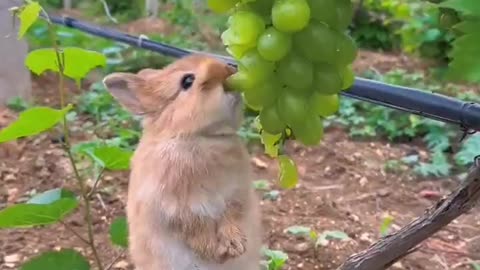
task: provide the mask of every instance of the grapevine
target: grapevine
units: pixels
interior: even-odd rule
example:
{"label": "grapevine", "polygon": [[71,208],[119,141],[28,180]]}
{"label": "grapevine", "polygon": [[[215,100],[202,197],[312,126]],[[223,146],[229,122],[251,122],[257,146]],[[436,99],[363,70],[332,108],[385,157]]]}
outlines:
{"label": "grapevine", "polygon": [[[356,44],[347,33],[347,29],[353,18],[353,6],[350,0],[208,0],[209,8],[216,12],[229,14],[227,26],[221,37],[227,51],[238,63],[238,71],[227,81],[233,89],[242,92],[246,105],[259,113],[258,120],[263,138],[277,138],[276,142],[269,142],[270,147],[282,145],[285,140],[292,137],[307,146],[318,145],[323,137],[324,119],[335,114],[339,108],[339,93],[353,85],[354,75],[351,65],[357,54]],[[277,155],[276,151],[268,151],[273,156]]]}

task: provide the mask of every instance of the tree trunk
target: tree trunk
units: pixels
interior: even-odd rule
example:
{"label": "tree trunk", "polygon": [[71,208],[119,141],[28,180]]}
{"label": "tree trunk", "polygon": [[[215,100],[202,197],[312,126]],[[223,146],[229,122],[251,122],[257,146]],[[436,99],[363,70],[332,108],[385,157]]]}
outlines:
{"label": "tree trunk", "polygon": [[148,17],[156,17],[158,16],[159,4],[159,0],[146,0],[145,3],[145,10]]}
{"label": "tree trunk", "polygon": [[0,60],[0,106],[5,105],[9,99],[16,97],[20,97],[26,100],[30,101],[31,96],[31,78],[30,73],[25,66],[25,59],[28,53],[28,46],[25,40],[18,40],[18,31],[19,21],[16,20],[14,29],[12,22],[13,22],[9,8],[21,5],[23,1],[18,0],[2,0],[0,3]]}
{"label": "tree trunk", "polygon": [[72,0],[63,0],[63,8],[68,10],[72,9]]}
{"label": "tree trunk", "polygon": [[418,218],[398,231],[385,237],[360,253],[352,255],[338,270],[382,270],[387,268],[405,256],[414,251],[418,244],[427,239],[458,217],[467,212],[477,203],[480,197],[480,158],[477,157],[465,181],[454,191],[450,195],[436,203],[433,207],[427,210],[423,216]]}

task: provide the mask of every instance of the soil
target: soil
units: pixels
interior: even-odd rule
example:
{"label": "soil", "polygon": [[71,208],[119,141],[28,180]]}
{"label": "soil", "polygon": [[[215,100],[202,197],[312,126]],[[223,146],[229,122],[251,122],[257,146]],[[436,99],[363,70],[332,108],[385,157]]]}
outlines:
{"label": "soil", "polygon": [[[264,244],[270,248],[284,251],[290,256],[284,269],[335,269],[349,256],[366,248],[381,237],[379,229],[386,214],[394,218],[392,230],[397,230],[421,214],[438,200],[456,187],[460,183],[456,178],[420,180],[407,168],[400,168],[393,173],[385,169],[385,162],[390,159],[397,159],[415,152],[426,153],[421,146],[410,144],[392,144],[380,141],[352,141],[341,128],[332,127],[327,130],[321,145],[307,148],[295,143],[288,144],[287,151],[297,162],[301,181],[295,189],[283,190],[276,185],[278,168],[276,162],[257,150],[252,152],[252,164],[257,179],[265,179],[271,183],[271,190],[279,190],[278,198],[272,200],[262,195],[270,191],[257,191],[264,198],[261,202],[264,225]],[[54,136],[55,132],[8,144],[0,144],[0,209],[13,204],[23,202],[35,193],[58,187],[64,187],[77,191],[68,160]],[[479,209],[473,209],[425,242],[415,251],[391,267],[391,269],[414,269],[418,270],[437,269],[472,269],[469,262],[480,259],[480,225]],[[88,257],[93,265],[93,257],[89,248],[61,224],[32,229],[0,230],[0,270],[17,269],[22,262],[43,251],[74,247]],[[106,173],[100,187],[100,192],[93,200],[94,232],[100,256],[106,264],[116,258],[113,269],[133,269],[128,258],[121,249],[113,248],[108,237],[109,225],[114,218],[124,214],[128,181],[128,172]],[[327,230],[339,230],[348,234],[349,240],[330,240],[327,246],[321,246],[315,249],[309,241],[286,233],[285,229],[295,225],[307,226],[320,233]],[[389,56],[368,52],[361,52],[355,67],[359,71],[371,67],[384,71],[401,66],[409,70],[413,62],[400,56]],[[33,78],[35,100],[40,104],[59,104],[55,97],[55,79],[48,77]],[[64,223],[85,237],[85,223],[80,210],[65,219]],[[16,118],[16,114],[6,109],[0,109],[0,129]],[[73,141],[86,140],[81,132],[73,132]],[[91,178],[87,184],[92,185]]]}

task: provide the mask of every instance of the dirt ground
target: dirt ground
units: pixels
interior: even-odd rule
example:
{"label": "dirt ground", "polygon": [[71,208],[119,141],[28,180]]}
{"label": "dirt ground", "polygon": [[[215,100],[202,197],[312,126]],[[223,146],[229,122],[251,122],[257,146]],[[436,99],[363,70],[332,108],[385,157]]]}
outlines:
{"label": "dirt ground", "polygon": [[[351,254],[363,250],[380,237],[379,229],[384,216],[388,214],[394,217],[393,230],[398,229],[420,215],[440,197],[447,194],[459,184],[457,178],[419,181],[409,170],[389,174],[385,169],[385,160],[401,158],[412,153],[426,153],[422,148],[411,144],[390,144],[386,142],[352,141],[341,128],[329,128],[321,145],[317,147],[306,148],[294,143],[287,145],[288,152],[297,162],[301,179],[299,185],[291,190],[281,190],[276,184],[277,164],[259,151],[252,151],[252,163],[257,179],[266,179],[272,184],[271,188],[280,192],[276,200],[265,199],[261,201],[264,226],[264,243],[268,248],[282,250],[288,254],[289,258],[284,269],[334,269]],[[25,201],[33,192],[40,192],[57,187],[76,189],[68,161],[52,134],[42,135],[0,148],[0,209],[12,204]],[[444,269],[473,269],[468,262],[480,259],[480,224],[479,209],[474,209],[422,244],[419,249],[394,265],[391,269],[439,270]],[[85,244],[69,232],[63,224],[28,230],[0,230],[0,270],[17,269],[19,264],[39,252],[65,247],[76,248],[92,260],[92,254]],[[129,172],[107,173],[101,185],[101,192],[94,200],[94,231],[101,257],[106,264],[119,256],[112,269],[133,269],[126,255],[120,249],[112,248],[108,235],[109,226],[113,218],[124,214]],[[315,250],[308,241],[286,234],[285,229],[294,225],[308,226],[320,233],[325,230],[341,230],[349,235],[350,241],[330,241],[329,245]],[[360,71],[370,67],[382,70],[413,65],[411,61],[400,57],[361,52],[355,68]],[[54,80],[41,78],[33,80],[35,100],[41,104],[56,104]],[[84,235],[84,219],[79,211],[64,220],[70,227]],[[15,118],[15,113],[0,109],[0,129]],[[80,132],[73,133],[73,140],[84,140]],[[266,191],[258,191],[260,196]]]}

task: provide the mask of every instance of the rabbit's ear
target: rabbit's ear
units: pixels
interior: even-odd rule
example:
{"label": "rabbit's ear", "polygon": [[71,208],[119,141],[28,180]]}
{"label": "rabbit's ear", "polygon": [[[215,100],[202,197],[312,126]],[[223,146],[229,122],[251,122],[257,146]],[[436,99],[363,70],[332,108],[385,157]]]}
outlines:
{"label": "rabbit's ear", "polygon": [[107,89],[111,94],[121,105],[134,114],[140,115],[146,113],[145,107],[141,103],[138,95],[145,83],[144,79],[143,79],[137,75],[130,73],[113,73],[108,75],[103,79],[103,83]]}

